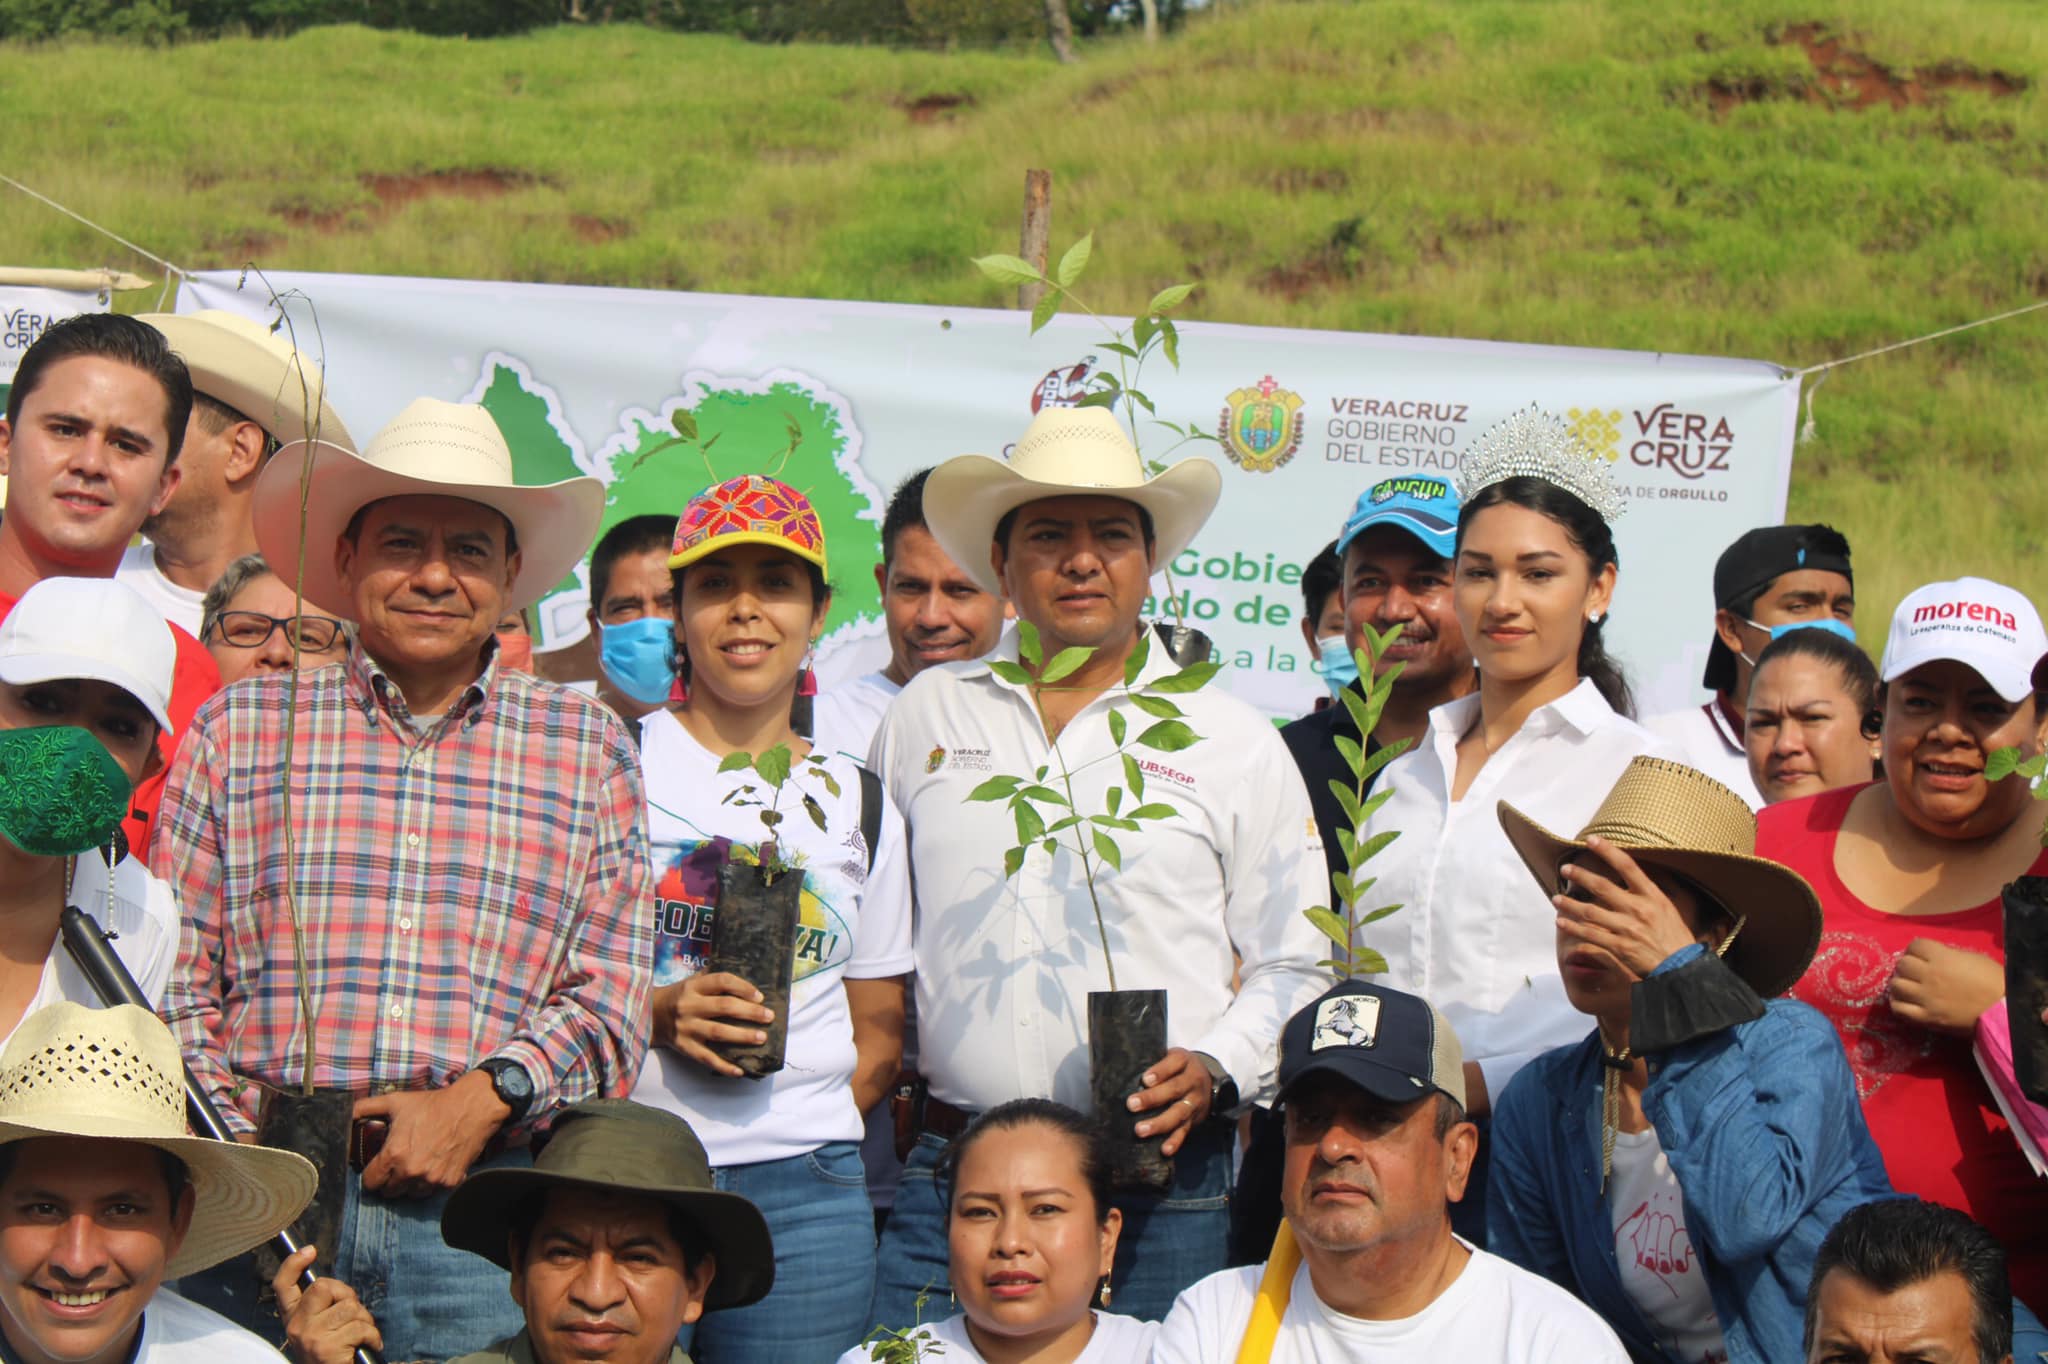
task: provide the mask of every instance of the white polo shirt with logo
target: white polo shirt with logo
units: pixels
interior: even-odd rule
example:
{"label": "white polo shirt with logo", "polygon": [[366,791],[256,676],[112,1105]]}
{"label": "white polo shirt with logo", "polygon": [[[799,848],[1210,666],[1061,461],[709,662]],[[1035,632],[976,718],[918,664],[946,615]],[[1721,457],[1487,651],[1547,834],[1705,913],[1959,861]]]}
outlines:
{"label": "white polo shirt with logo", "polygon": [[[878,728],[870,760],[909,827],[915,913],[916,1003],[923,1073],[935,1098],[973,1112],[1019,1097],[1048,1097],[1088,1110],[1087,995],[1111,984],[1080,858],[1068,843],[1051,856],[1034,844],[1017,877],[1004,877],[1004,852],[1019,841],[1006,803],[969,801],[969,792],[995,774],[1031,776],[1041,764],[1058,790],[1060,766],[1027,691],[993,675],[990,660],[1018,660],[1013,626],[987,658],[930,668],[911,680]],[[1172,697],[1201,741],[1174,753],[1137,747],[1134,737],[1155,722],[1118,687],[1091,701],[1067,723],[1060,740],[1081,813],[1102,812],[1107,789],[1126,780],[1107,728],[1111,709],[1126,719],[1127,749],[1144,772],[1144,801],[1171,804],[1178,813],[1112,834],[1122,852],[1119,870],[1097,863],[1097,884],[1119,988],[1168,990],[1168,1042],[1216,1057],[1249,1100],[1270,1089],[1284,1022],[1328,986],[1325,941],[1302,912],[1327,898],[1327,874],[1302,778],[1271,722],[1213,682],[1201,691]],[[1155,641],[1139,686],[1177,671]]]}

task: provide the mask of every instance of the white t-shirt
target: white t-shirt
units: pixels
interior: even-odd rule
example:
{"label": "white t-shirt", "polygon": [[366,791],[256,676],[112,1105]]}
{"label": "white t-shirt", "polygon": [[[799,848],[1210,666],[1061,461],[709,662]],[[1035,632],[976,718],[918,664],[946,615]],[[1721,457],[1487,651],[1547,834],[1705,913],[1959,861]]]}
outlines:
{"label": "white t-shirt", "polygon": [[[1067,845],[1051,856],[1035,845],[1015,877],[1004,878],[1004,851],[1017,842],[1015,819],[1004,802],[967,799],[988,777],[1060,764],[1027,693],[992,673],[991,661],[1018,659],[1014,624],[987,658],[929,667],[911,680],[876,732],[873,764],[910,827],[916,909],[918,1068],[941,1101],[976,1112],[1025,1095],[1089,1108],[1087,995],[1110,986],[1103,946],[1079,858]],[[1144,776],[1144,802],[1170,805],[1176,813],[1115,834],[1122,866],[1097,875],[1118,988],[1168,990],[1167,1044],[1214,1056],[1250,1101],[1269,1088],[1277,1068],[1277,1041],[1288,1018],[1328,986],[1326,942],[1302,912],[1327,897],[1329,878],[1300,772],[1268,719],[1215,684],[1171,698],[1201,741],[1175,752],[1136,747],[1134,738],[1155,722],[1118,687],[1090,701],[1067,723],[1058,740],[1080,810],[1102,812],[1109,788],[1127,780],[1114,751],[1108,714],[1114,709],[1127,727],[1127,755]],[[1140,687],[1179,670],[1155,641],[1139,676]]]}
{"label": "white t-shirt", "polygon": [[1744,799],[1754,811],[1767,804],[1751,774],[1746,749],[1715,699],[1703,704],[1644,718],[1643,727],[1679,748],[1682,761],[1727,786]]}
{"label": "white t-shirt", "polygon": [[1679,1183],[1653,1127],[1639,1133],[1616,1133],[1607,1195],[1614,1229],[1616,1262],[1622,1286],[1650,1324],[1666,1354],[1684,1364],[1727,1364],[1728,1356],[1699,1257],[1686,1229],[1686,1212]]}
{"label": "white t-shirt", "polygon": [[125,550],[115,575],[116,580],[136,590],[171,623],[183,629],[196,639],[200,635],[204,592],[181,587],[163,575],[156,562],[154,545],[146,539]]}
{"label": "white t-shirt", "polygon": [[1645,755],[1681,760],[1678,751],[1612,709],[1589,679],[1564,696],[1538,708],[1480,769],[1462,799],[1451,801],[1457,743],[1478,719],[1480,697],[1475,693],[1432,709],[1423,741],[1386,768],[1377,789],[1392,795],[1366,824],[1369,836],[1392,830],[1401,834],[1369,863],[1371,905],[1399,904],[1400,912],[1366,929],[1365,942],[1383,952],[1390,967],[1384,983],[1418,994],[1437,1006],[1454,1028],[1467,1060],[1480,1064],[1489,1096],[1500,1096],[1514,1072],[1545,1050],[1579,1041],[1586,1032],[1585,1018],[1566,999],[1556,960],[1556,909],[1504,833],[1496,807],[1504,800],[1554,833],[1574,837],[1591,817],[1634,757]]}
{"label": "white t-shirt", "polygon": [[[123,859],[114,873],[111,897],[106,862],[96,854],[84,854],[77,859],[69,901],[93,917],[112,936],[110,944],[152,1006],[159,1004],[176,958],[180,918],[170,884],[154,876],[133,855]],[[100,1008],[103,1002],[59,938],[46,960],[38,987],[21,1018],[53,1002],[64,1001]],[[0,1047],[11,1037],[20,1020],[9,1026],[1,1019]]]}
{"label": "white t-shirt", "polygon": [[[897,976],[911,970],[910,899],[903,824],[885,795],[872,871],[860,827],[861,787],[856,764],[835,754],[823,759],[840,792],[835,797],[806,762],[797,763],[781,800],[784,855],[802,863],[804,879],[784,1069],[757,1080],[721,1077],[665,1048],[652,1046],[632,1098],[687,1118],[715,1166],[750,1164],[802,1155],[832,1141],[859,1141],[863,1124],[849,1085],[857,1061],[845,980]],[[752,847],[764,833],[757,808],[722,804],[728,794],[748,784],[767,794],[752,771],[719,773],[719,759],[703,748],[672,713],[660,710],[643,719],[641,757],[649,805],[649,835],[658,876],[653,981],[668,986],[704,968],[710,947],[709,914],[729,840]],[[799,792],[811,793],[826,813],[823,832],[803,812]]]}
{"label": "white t-shirt", "polygon": [[[1160,1325],[1121,1315],[1098,1311],[1094,1313],[1095,1330],[1074,1364],[1144,1364]],[[923,1327],[932,1341],[944,1349],[934,1357],[939,1364],[986,1364],[970,1338],[964,1313]],[[870,1364],[871,1357],[867,1347],[857,1346],[843,1353],[835,1364]]]}
{"label": "white t-shirt", "polygon": [[211,1310],[160,1288],[145,1308],[135,1364],[279,1364],[280,1354],[276,1347]]}
{"label": "white t-shirt", "polygon": [[[1470,1245],[1471,1258],[1448,1288],[1421,1312],[1397,1321],[1366,1321],[1331,1310],[1317,1297],[1306,1262],[1296,1273],[1270,1358],[1271,1364],[1459,1364],[1628,1364],[1628,1355],[1609,1327],[1590,1309],[1555,1284]],[[1264,1267],[1253,1266],[1214,1273],[1183,1292],[1161,1326],[1151,1364],[1228,1364],[1237,1357]]]}
{"label": "white t-shirt", "polygon": [[873,672],[821,691],[814,703],[814,744],[822,752],[836,752],[862,762],[867,760],[874,734],[884,713],[903,688],[879,672]]}

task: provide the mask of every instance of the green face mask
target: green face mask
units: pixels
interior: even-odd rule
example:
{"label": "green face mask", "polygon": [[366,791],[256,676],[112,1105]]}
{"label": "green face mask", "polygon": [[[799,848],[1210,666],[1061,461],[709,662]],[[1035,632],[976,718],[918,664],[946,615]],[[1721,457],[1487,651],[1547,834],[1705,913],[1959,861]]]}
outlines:
{"label": "green face mask", "polygon": [[78,855],[107,846],[127,814],[133,789],[126,774],[105,747],[87,730],[70,726],[45,726],[0,731],[0,834],[23,851],[38,856]]}

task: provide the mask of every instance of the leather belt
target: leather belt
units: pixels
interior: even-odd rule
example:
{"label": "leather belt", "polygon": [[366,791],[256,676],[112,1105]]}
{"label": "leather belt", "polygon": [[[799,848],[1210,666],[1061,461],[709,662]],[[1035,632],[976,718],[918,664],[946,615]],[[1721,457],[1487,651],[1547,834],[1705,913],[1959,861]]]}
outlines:
{"label": "leather belt", "polygon": [[962,1134],[977,1115],[955,1107],[926,1093],[923,1098],[920,1127],[924,1130],[948,1142],[956,1139]]}

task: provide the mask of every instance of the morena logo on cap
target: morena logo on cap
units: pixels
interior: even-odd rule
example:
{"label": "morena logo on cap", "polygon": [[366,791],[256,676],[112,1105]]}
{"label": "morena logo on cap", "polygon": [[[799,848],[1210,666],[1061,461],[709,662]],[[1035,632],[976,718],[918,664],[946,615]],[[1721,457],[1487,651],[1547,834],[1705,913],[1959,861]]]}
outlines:
{"label": "morena logo on cap", "polygon": [[1912,619],[1914,624],[1938,624],[1954,621],[1967,621],[1989,624],[2010,633],[2017,634],[2018,622],[2013,614],[1997,607],[1980,602],[1963,600],[1952,601],[1925,604],[1915,609]]}

